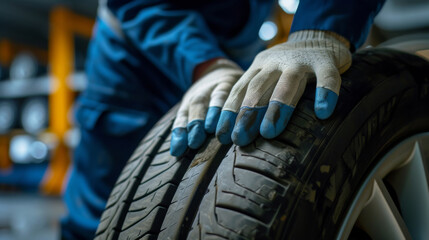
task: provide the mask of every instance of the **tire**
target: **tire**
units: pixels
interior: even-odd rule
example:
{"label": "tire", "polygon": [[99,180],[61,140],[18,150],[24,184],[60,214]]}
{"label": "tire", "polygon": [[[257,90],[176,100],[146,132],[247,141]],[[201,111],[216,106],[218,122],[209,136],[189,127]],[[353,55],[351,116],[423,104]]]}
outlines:
{"label": "tire", "polygon": [[36,135],[46,128],[48,125],[49,118],[48,105],[48,101],[46,97],[32,97],[25,100],[22,107],[21,114],[21,125],[26,132]]}
{"label": "tire", "polygon": [[337,107],[333,116],[326,120],[316,119],[313,110],[315,84],[309,84],[285,131],[278,138],[267,140],[260,137],[249,146],[222,145],[212,136],[199,151],[188,150],[183,158],[176,158],[169,155],[170,131],[177,107],[172,109],[151,131],[136,150],[121,174],[111,194],[96,234],[96,239],[333,239],[342,225],[352,201],[368,175],[384,155],[396,144],[415,134],[429,131],[429,63],[416,56],[388,49],[375,49],[358,52],[354,55],[352,67],[342,76],[343,82]]}

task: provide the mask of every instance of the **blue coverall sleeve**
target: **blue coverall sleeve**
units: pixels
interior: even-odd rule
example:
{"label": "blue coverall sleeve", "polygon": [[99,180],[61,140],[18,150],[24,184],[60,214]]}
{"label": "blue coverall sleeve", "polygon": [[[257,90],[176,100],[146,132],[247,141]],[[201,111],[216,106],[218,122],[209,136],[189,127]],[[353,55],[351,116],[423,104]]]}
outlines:
{"label": "blue coverall sleeve", "polygon": [[[194,10],[181,8],[167,1],[130,1],[110,0],[106,3],[108,8],[118,20],[122,31],[125,38],[133,45],[167,76],[180,86],[186,88],[191,85],[193,71],[196,65],[205,61],[218,57],[226,57],[225,53],[220,49],[218,41],[210,31],[204,19],[199,12]],[[180,0],[176,3],[180,5]]]}
{"label": "blue coverall sleeve", "polygon": [[352,50],[359,48],[365,41],[375,17],[383,5],[385,0],[305,0],[301,0],[293,21],[291,32],[302,30],[325,30],[337,33],[349,40],[352,46]]}

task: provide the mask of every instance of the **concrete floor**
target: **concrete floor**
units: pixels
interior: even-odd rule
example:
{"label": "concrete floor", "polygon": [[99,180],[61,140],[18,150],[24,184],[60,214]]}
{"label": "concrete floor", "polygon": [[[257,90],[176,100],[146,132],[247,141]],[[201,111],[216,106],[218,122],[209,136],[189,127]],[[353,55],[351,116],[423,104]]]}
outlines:
{"label": "concrete floor", "polygon": [[25,240],[29,239],[36,240],[59,240],[59,218],[64,214],[65,209],[60,197],[47,197],[36,194],[20,193],[0,192],[0,240]]}

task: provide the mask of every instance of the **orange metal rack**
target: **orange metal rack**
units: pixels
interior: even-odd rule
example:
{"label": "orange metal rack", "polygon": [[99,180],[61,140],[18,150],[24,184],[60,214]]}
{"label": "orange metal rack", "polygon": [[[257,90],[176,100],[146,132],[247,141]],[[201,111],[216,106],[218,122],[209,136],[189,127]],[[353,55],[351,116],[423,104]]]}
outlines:
{"label": "orange metal rack", "polygon": [[[20,52],[24,51],[29,52],[37,58],[39,62],[46,63],[47,61],[47,51],[20,44],[15,43],[10,41],[6,39],[0,39],[0,64],[6,66],[10,66],[14,56]],[[10,134],[0,135],[0,170],[6,170],[12,167],[12,163],[9,157],[9,152]]]}
{"label": "orange metal rack", "polygon": [[94,20],[78,15],[63,7],[58,7],[52,10],[50,17],[49,54],[49,62],[51,66],[50,74],[52,83],[52,90],[49,99],[50,124],[49,129],[51,133],[55,134],[58,139],[58,144],[52,155],[50,163],[41,185],[42,192],[46,194],[58,194],[62,192],[63,187],[66,174],[70,165],[71,152],[65,144],[64,140],[66,133],[70,128],[70,123],[67,117],[73,103],[74,93],[67,84],[67,80],[73,71],[74,47],[74,33],[88,38],[91,36]]}

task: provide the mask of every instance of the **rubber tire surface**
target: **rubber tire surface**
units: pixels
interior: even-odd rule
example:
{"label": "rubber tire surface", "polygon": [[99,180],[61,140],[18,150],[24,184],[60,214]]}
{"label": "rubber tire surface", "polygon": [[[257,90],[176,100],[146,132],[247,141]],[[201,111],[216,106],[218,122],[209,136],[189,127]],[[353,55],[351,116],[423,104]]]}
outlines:
{"label": "rubber tire surface", "polygon": [[389,49],[372,49],[354,54],[352,67],[342,76],[343,81],[339,100],[334,115],[325,121],[315,118],[313,108],[315,84],[309,84],[286,130],[278,137],[272,140],[266,140],[260,137],[249,146],[221,145],[212,135],[198,152],[189,150],[181,159],[169,155],[170,130],[177,108],[173,108],[151,131],[136,150],[124,169],[111,194],[96,234],[96,239],[333,239],[357,190],[371,169],[390,148],[405,138],[417,133],[429,131],[429,63],[418,57]]}

